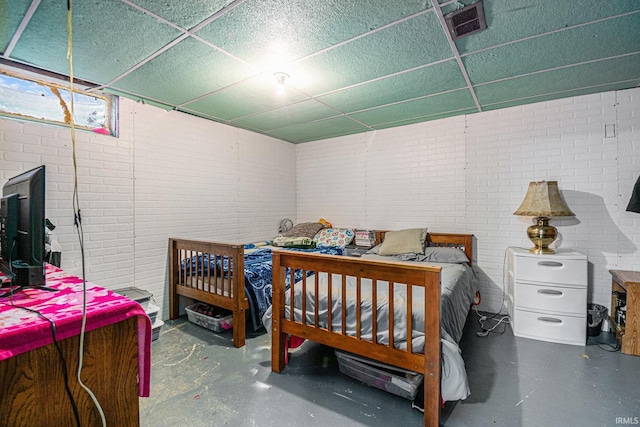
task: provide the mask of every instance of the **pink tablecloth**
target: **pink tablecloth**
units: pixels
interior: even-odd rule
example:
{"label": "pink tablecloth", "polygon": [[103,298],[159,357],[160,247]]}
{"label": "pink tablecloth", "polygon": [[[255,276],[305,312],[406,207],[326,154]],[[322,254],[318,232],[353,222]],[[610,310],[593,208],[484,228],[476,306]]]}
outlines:
{"label": "pink tablecloth", "polygon": [[[82,279],[68,274],[55,266],[47,265],[46,272],[46,286],[59,290],[52,292],[36,289],[26,289],[13,295],[13,306],[9,297],[0,298],[0,361],[8,358],[53,343],[50,323],[36,314],[17,307],[21,306],[36,310],[54,322],[56,329],[56,339],[60,341],[79,334],[81,330],[83,298],[83,286]],[[152,335],[150,319],[142,308],[137,302],[91,283],[86,283],[86,332],[122,321],[137,316],[138,348],[139,396],[148,397],[150,388],[151,350],[151,339]]]}

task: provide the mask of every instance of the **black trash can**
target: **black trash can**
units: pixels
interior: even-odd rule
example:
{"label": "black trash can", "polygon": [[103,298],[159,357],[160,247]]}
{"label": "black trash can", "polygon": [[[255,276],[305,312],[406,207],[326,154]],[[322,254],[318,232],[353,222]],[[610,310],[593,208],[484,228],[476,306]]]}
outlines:
{"label": "black trash can", "polygon": [[587,305],[587,335],[592,337],[599,336],[601,332],[602,328],[602,321],[606,318],[607,314],[607,307],[597,304],[589,303]]}

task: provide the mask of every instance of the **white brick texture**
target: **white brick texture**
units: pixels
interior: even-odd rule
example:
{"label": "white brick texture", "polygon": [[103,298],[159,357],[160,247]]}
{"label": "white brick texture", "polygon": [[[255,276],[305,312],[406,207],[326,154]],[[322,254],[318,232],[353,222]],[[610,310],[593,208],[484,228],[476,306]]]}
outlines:
{"label": "white brick texture", "polygon": [[[606,306],[610,304],[610,278],[608,268],[640,269],[640,215],[624,212],[633,184],[640,174],[640,88],[533,104],[305,144],[297,146],[297,211],[299,220],[314,220],[322,216],[335,224],[384,229],[425,226],[434,231],[471,233],[475,235],[475,270],[480,278],[483,310],[504,312],[503,302],[505,251],[510,246],[531,247],[525,232],[533,218],[512,215],[524,198],[529,181],[557,180],[565,200],[577,216],[551,219],[560,232],[555,247],[576,249],[589,256],[589,300]],[[610,135],[611,126],[615,126],[615,135]]]}
{"label": "white brick texture", "polygon": [[[503,311],[504,253],[509,246],[529,247],[526,230],[532,218],[513,216],[531,180],[558,180],[565,199],[576,217],[551,219],[560,232],[556,247],[577,249],[589,256],[589,301],[609,306],[610,268],[640,270],[640,215],[624,211],[633,186],[640,173],[640,88],[539,103],[297,145],[175,112],[169,112],[122,99],[120,103],[120,138],[76,131],[76,149],[80,203],[84,233],[87,279],[108,288],[135,286],[151,291],[165,314],[168,302],[167,239],[174,236],[244,243],[273,237],[282,218],[291,218],[294,222],[313,221],[323,217],[337,226],[389,229],[424,226],[434,231],[474,233],[475,268],[481,283],[482,310]],[[71,273],[81,275],[80,249],[73,221],[72,197],[74,176],[69,129],[0,118],[0,184],[13,175],[44,163],[47,167],[47,216],[59,227],[54,230],[63,248],[62,266]]]}
{"label": "white brick texture", "polygon": [[[276,233],[281,218],[295,218],[295,145],[176,112],[170,112],[120,99],[120,137],[116,138],[84,132],[76,132],[79,195],[84,238],[87,280],[111,289],[133,286],[148,290],[161,308],[160,316],[168,312],[168,237],[181,237],[245,243],[270,238]],[[46,215],[57,226],[55,233],[63,248],[62,267],[73,274],[82,275],[80,249],[73,221],[72,195],[73,189],[73,171],[70,130],[32,123],[0,119],[0,185],[10,177],[40,164],[46,164]]]}

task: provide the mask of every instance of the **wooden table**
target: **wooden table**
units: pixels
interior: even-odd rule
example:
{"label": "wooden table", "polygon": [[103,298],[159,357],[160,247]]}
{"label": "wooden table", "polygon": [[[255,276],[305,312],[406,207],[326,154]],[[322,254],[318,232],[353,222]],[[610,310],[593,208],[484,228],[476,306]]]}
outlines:
{"label": "wooden table", "polygon": [[[64,371],[61,354],[65,361],[70,392],[77,407],[81,426],[102,426],[101,417],[93,401],[77,380],[79,337],[82,314],[81,279],[63,274],[62,270],[49,267],[47,285],[60,291],[26,290],[14,296],[14,303],[37,310],[54,321],[60,354],[53,342],[49,322],[28,311],[12,306],[8,297],[0,299],[0,426],[75,426],[76,422],[70,399],[65,389]],[[81,380],[96,396],[109,426],[139,426],[139,396],[149,396],[151,324],[142,307],[136,302],[89,283],[87,291],[87,315]]]}
{"label": "wooden table", "polygon": [[[612,293],[616,291],[622,293],[626,293],[626,321],[624,326],[617,324],[614,313],[610,313],[610,322],[611,328],[615,333],[620,344],[622,353],[640,356],[640,272],[619,270],[610,270],[612,277]],[[611,311],[614,312],[616,305],[616,295],[612,295]]]}

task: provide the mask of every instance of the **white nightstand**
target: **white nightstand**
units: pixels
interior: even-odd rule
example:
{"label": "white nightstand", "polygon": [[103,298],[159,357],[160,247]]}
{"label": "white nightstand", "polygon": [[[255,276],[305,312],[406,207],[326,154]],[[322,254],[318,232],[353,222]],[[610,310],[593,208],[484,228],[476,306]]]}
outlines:
{"label": "white nightstand", "polygon": [[579,252],[568,250],[556,250],[555,254],[540,255],[531,253],[526,249],[510,248],[508,252],[508,270],[507,303],[513,332],[515,336],[565,344],[586,345],[587,280],[587,257]]}

